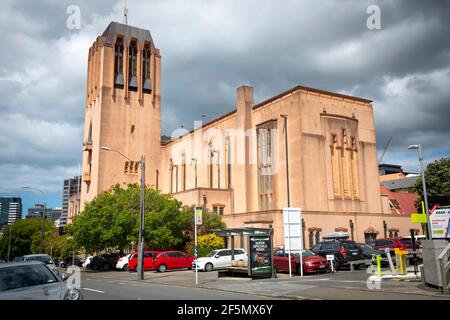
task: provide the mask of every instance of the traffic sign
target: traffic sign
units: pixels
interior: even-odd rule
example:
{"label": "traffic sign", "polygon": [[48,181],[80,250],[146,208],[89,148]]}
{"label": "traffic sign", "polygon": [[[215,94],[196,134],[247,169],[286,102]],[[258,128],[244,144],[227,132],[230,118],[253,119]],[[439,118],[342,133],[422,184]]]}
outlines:
{"label": "traffic sign", "polygon": [[202,207],[196,207],[195,210],[195,221],[196,225],[202,225],[202,217],[203,211]]}
{"label": "traffic sign", "polygon": [[417,213],[413,213],[412,215],[411,213],[411,219],[412,223],[427,223],[427,216],[424,214]]}

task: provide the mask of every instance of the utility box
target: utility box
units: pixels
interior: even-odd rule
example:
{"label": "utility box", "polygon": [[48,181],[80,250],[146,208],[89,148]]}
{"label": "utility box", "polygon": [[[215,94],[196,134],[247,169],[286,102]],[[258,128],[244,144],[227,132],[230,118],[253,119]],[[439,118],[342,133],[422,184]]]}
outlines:
{"label": "utility box", "polygon": [[423,248],[422,247],[423,253],[423,272],[421,275],[422,279],[425,284],[430,286],[442,288],[443,287],[440,267],[438,257],[448,244],[448,240],[423,240],[421,241]]}

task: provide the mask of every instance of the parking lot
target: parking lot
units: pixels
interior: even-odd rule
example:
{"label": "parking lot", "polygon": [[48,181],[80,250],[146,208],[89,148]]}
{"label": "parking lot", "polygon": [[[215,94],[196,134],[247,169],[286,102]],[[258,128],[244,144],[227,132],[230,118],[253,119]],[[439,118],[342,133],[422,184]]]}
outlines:
{"label": "parking lot", "polygon": [[424,287],[419,280],[410,280],[404,281],[392,280],[382,281],[380,289],[368,289],[367,280],[370,275],[365,270],[345,271],[316,275],[309,275],[302,277],[296,275],[290,278],[288,273],[278,273],[275,279],[252,280],[248,278],[218,278],[217,272],[198,272],[199,285],[195,285],[195,272],[191,270],[176,270],[163,273],[145,272],[144,281],[138,282],[136,273],[115,271],[105,272],[82,272],[82,286],[85,299],[228,299],[238,300],[253,299],[301,299],[376,300],[387,299],[420,300],[424,299],[431,300],[445,299],[450,300],[450,296],[446,296],[434,289]]}

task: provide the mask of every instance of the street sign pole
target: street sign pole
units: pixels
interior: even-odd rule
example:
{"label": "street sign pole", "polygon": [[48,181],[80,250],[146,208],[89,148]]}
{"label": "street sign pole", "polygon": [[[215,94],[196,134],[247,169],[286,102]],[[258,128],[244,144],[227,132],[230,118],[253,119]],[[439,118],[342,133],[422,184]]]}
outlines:
{"label": "street sign pole", "polygon": [[288,243],[288,252],[289,270],[289,277],[292,278],[292,270],[291,253],[291,240],[290,227],[291,229],[290,222],[290,214],[288,214]]}
{"label": "street sign pole", "polygon": [[198,255],[197,244],[198,246],[197,239],[197,220],[196,216],[197,214],[197,210],[194,206],[194,222],[195,228],[194,226],[195,232],[195,237],[194,252],[196,264],[195,265],[195,282],[197,286],[198,284],[198,266],[197,268],[198,262]]}
{"label": "street sign pole", "polygon": [[202,220],[203,208],[201,207],[194,207],[194,227],[195,239],[194,248],[195,262],[196,260],[195,267],[195,281],[197,286],[198,284],[198,270],[197,266],[198,254],[198,249],[197,230],[197,225],[202,225]]}
{"label": "street sign pole", "polygon": [[303,228],[302,221],[301,210],[300,213],[300,233],[301,237],[300,246],[300,274],[302,278],[303,276],[303,255],[302,257],[303,251]]}

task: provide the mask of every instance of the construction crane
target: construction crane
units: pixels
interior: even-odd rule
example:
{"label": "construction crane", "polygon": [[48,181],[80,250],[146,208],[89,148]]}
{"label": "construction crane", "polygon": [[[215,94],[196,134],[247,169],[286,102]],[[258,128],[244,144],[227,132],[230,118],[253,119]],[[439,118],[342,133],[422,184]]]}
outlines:
{"label": "construction crane", "polygon": [[388,140],[384,146],[384,149],[382,154],[380,158],[379,159],[378,163],[382,163],[381,162],[389,146],[393,139],[392,135]]}

